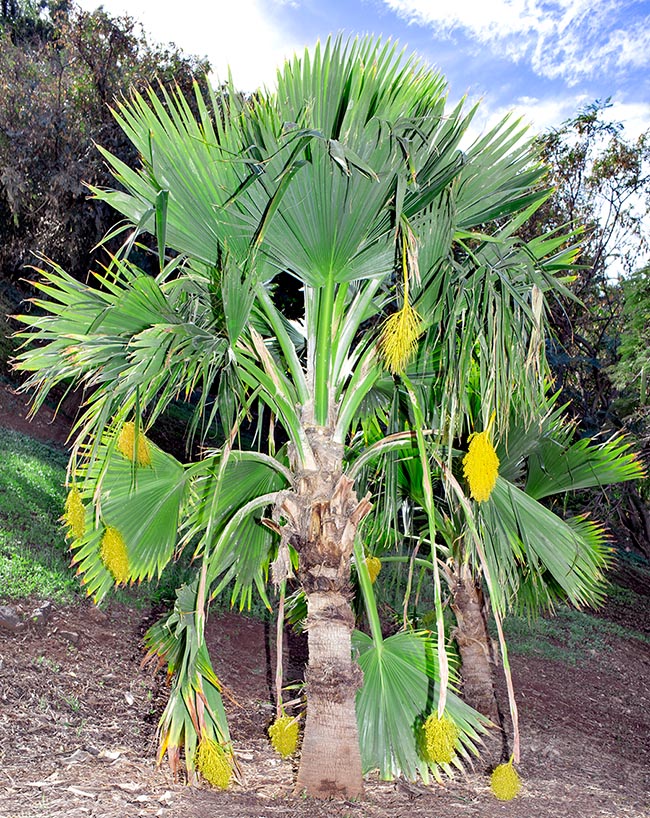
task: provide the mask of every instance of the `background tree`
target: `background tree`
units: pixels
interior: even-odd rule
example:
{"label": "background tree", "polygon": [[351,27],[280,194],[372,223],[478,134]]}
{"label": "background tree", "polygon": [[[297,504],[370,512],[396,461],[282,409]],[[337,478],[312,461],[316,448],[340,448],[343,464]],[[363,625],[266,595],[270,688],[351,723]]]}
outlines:
{"label": "background tree", "polygon": [[47,0],[2,0],[0,7],[0,31],[9,35],[13,43],[34,41],[51,34],[51,24],[48,13],[48,8],[65,11],[67,6],[66,0],[48,3]]}
{"label": "background tree", "polygon": [[615,391],[608,368],[616,362],[621,323],[622,292],[619,283],[620,277],[630,275],[648,255],[648,217],[650,202],[650,132],[646,131],[633,141],[625,139],[623,125],[607,118],[610,100],[590,104],[559,128],[550,131],[539,138],[543,158],[549,167],[548,181],[557,192],[548,199],[522,231],[524,237],[570,224],[584,228],[580,268],[570,289],[576,300],[551,304],[552,331],[548,353],[556,384],[570,404],[569,410],[579,421],[584,434],[592,434],[604,428],[619,428],[620,420],[613,415]]}
{"label": "background tree", "polygon": [[177,49],[152,46],[131,17],[114,18],[100,9],[90,14],[67,2],[33,3],[20,1],[6,4],[0,23],[0,304],[3,335],[1,366],[5,375],[11,329],[4,316],[15,311],[28,290],[21,281],[27,265],[34,261],[34,247],[49,257],[59,259],[74,276],[83,277],[99,256],[94,249],[113,222],[110,209],[98,200],[90,201],[86,184],[108,185],[111,176],[94,144],[100,142],[128,163],[137,160],[134,150],[113,118],[109,106],[132,86],[141,88],[156,81],[175,82],[188,91],[195,77],[201,79],[210,68],[206,61],[182,55]]}
{"label": "background tree", "polygon": [[[630,410],[629,394],[619,395],[624,379],[613,375],[617,370],[621,348],[625,343],[625,282],[648,257],[648,209],[650,202],[650,138],[648,130],[633,141],[626,139],[622,124],[608,119],[608,100],[591,104],[559,128],[539,137],[543,155],[549,166],[549,181],[556,187],[556,195],[547,201],[522,231],[523,237],[567,223],[583,229],[583,252],[570,289],[575,299],[552,303],[548,355],[556,387],[569,402],[568,410],[583,436],[608,435],[625,427],[636,437],[643,461],[647,463],[647,436]],[[629,539],[646,554],[650,548],[646,484],[631,482],[615,492],[589,491],[575,497],[573,505],[598,509],[599,516],[617,521],[620,540]]]}
{"label": "background tree", "polygon": [[622,322],[620,342],[618,348],[618,360],[610,372],[617,388],[626,394],[632,405],[643,407],[648,406],[648,376],[650,372],[650,267],[645,267],[634,272],[620,282],[622,294],[622,303],[621,314]]}
{"label": "background tree", "polygon": [[[645,267],[621,281],[622,302],[621,329],[617,360],[608,373],[619,392],[616,402],[616,410],[634,437],[646,463],[650,456],[650,401],[648,397],[648,378],[650,374],[650,269]],[[627,487],[618,509],[620,519],[635,546],[650,557],[650,507],[649,482],[647,478],[643,483]]]}

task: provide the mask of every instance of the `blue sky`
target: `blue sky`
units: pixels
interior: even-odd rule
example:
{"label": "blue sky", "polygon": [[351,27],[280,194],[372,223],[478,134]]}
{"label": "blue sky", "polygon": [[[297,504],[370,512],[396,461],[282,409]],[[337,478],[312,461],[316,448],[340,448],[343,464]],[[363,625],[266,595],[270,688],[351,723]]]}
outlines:
{"label": "blue sky", "polygon": [[[451,102],[466,94],[471,101],[482,100],[476,128],[483,128],[512,109],[537,131],[558,125],[585,104],[612,96],[611,118],[623,121],[630,139],[650,127],[650,0],[212,0],[182,0],[104,0],[103,7],[113,14],[127,13],[139,20],[153,41],[174,42],[186,52],[208,57],[217,77],[224,77],[230,65],[236,85],[246,91],[273,82],[275,68],[285,57],[334,33],[356,34],[373,33],[399,40],[409,51],[415,51],[447,77]],[[98,4],[95,0],[79,0],[83,8],[92,9]]]}

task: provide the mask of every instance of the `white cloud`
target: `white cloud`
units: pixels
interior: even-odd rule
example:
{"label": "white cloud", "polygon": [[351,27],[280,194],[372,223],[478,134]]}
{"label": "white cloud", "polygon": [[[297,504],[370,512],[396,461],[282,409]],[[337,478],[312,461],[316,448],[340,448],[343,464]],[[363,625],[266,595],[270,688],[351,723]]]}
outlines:
{"label": "white cloud", "polygon": [[611,107],[607,109],[605,116],[608,121],[616,122],[620,122],[624,124],[623,136],[628,140],[635,140],[643,133],[650,129],[650,102],[646,103],[639,103],[619,102],[614,99]]}
{"label": "white cloud", "polygon": [[583,95],[568,95],[561,99],[555,98],[551,100],[532,97],[520,97],[511,104],[492,107],[489,98],[483,98],[469,129],[465,142],[469,143],[494,127],[509,114],[512,120],[521,119],[521,128],[528,128],[524,138],[528,139],[559,126],[562,122],[576,114],[579,108],[590,101]]}
{"label": "white cloud", "polygon": [[477,0],[443,0],[433,3],[428,0],[383,0],[387,5],[410,23],[416,23],[420,25],[435,24],[438,32],[450,33],[458,27],[468,28],[485,42],[494,39],[501,39],[512,34],[520,34],[534,28],[535,20],[531,15],[530,6],[536,3],[529,0],[495,0],[488,2]]}
{"label": "white cloud", "polygon": [[[293,7],[293,2],[285,0],[235,0],[225,3],[205,3],[200,0],[186,0],[181,4],[160,0],[102,0],[103,7],[111,14],[127,14],[139,21],[152,40],[162,43],[173,42],[187,54],[207,56],[218,79],[225,79],[230,65],[236,86],[244,90],[252,90],[263,84],[273,84],[276,69],[297,50],[301,50],[307,43],[297,42],[278,22],[277,10],[279,6]],[[93,10],[100,0],[80,0],[79,5],[88,10]]]}
{"label": "white cloud", "polygon": [[650,65],[650,17],[647,17],[635,31],[629,31],[617,30],[612,36],[610,41],[617,56],[617,64],[622,67],[627,66],[638,68]]}
{"label": "white cloud", "polygon": [[[227,66],[231,68],[237,87],[251,90],[262,84],[272,84],[278,67],[295,52],[303,49],[307,43],[296,41],[278,25],[272,7],[283,4],[264,0],[235,0],[229,6],[219,4],[214,13],[214,26],[211,33],[208,55],[211,61],[215,74],[222,78],[226,76]],[[199,8],[206,8],[198,1],[197,16]]]}
{"label": "white cloud", "polygon": [[618,27],[623,11],[630,4],[621,0],[555,0],[551,3],[545,0],[419,0],[382,0],[386,5],[408,22],[433,28],[437,36],[464,32],[473,39],[478,47],[485,47],[516,62],[527,58],[536,74],[551,79],[562,79],[573,85],[580,79],[631,67],[638,68],[650,64],[650,17],[636,21],[634,28],[627,29]]}
{"label": "white cloud", "polygon": [[[529,128],[527,136],[531,137],[558,127],[567,120],[575,117],[583,107],[593,102],[592,98],[585,94],[566,94],[565,96],[543,99],[531,96],[523,96],[516,99],[510,104],[493,107],[488,98],[483,98],[471,125],[467,139],[471,141],[495,126],[507,115],[511,115],[513,119],[521,119],[521,125]],[[650,103],[624,102],[614,100],[611,106],[604,111],[604,121],[622,123],[624,127],[622,135],[625,140],[633,141],[650,128]]]}

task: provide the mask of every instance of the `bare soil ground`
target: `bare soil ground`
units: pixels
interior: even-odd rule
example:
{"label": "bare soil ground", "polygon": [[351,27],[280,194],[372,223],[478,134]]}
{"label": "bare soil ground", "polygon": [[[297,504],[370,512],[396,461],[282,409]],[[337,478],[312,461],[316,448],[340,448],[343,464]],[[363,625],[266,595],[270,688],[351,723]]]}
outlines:
{"label": "bare soil ground", "polygon": [[[151,621],[152,613],[112,605],[104,612],[85,604],[57,609],[41,625],[31,624],[18,633],[0,632],[0,818],[54,818],[162,816],[174,818],[403,818],[650,818],[650,647],[642,640],[604,633],[598,646],[566,661],[521,655],[511,658],[522,726],[521,796],[509,803],[497,802],[489,791],[489,779],[482,763],[445,786],[382,782],[369,775],[365,798],[357,802],[320,802],[293,796],[294,765],[275,756],[265,735],[272,716],[273,645],[269,625],[233,614],[210,617],[207,636],[215,669],[238,703],[226,703],[242,780],[226,793],[175,782],[165,767],[155,767],[155,727],[166,700],[165,678],[142,669],[142,634]],[[636,593],[631,604],[621,594],[599,613],[600,618],[650,634],[650,591],[646,573],[627,566],[616,579]],[[65,439],[65,429],[41,416],[36,424],[24,421],[24,400],[0,390],[0,422],[49,441]],[[286,647],[290,674],[298,676],[305,645],[292,637]],[[40,599],[23,602],[20,613],[27,621]]]}
{"label": "bare soil ground", "polygon": [[[650,652],[643,642],[610,637],[606,649],[578,666],[528,657],[514,657],[513,668],[521,712],[523,752],[520,770],[524,783],[521,796],[511,803],[498,803],[489,792],[487,775],[480,767],[444,786],[380,782],[370,776],[364,801],[319,803],[291,796],[295,769],[273,753],[264,731],[273,715],[271,684],[273,653],[268,625],[233,614],[210,618],[209,642],[216,669],[240,706],[228,703],[232,734],[244,780],[226,793],[189,787],[173,781],[166,769],[155,765],[155,727],[165,700],[164,677],[141,670],[141,636],[150,619],[141,612],[113,606],[104,613],[88,605],[56,610],[46,623],[0,639],[0,816],[7,818],[87,816],[106,818],[140,816],[239,818],[358,816],[365,818],[456,818],[460,816],[492,818],[612,817],[650,816]],[[31,606],[23,603],[22,615],[28,619]]]}
{"label": "bare soil ground", "polygon": [[16,387],[0,380],[0,425],[20,432],[43,441],[61,445],[65,444],[74,419],[67,414],[63,408],[57,412],[50,405],[44,404],[34,418],[28,418],[29,403],[26,395],[18,393]]}

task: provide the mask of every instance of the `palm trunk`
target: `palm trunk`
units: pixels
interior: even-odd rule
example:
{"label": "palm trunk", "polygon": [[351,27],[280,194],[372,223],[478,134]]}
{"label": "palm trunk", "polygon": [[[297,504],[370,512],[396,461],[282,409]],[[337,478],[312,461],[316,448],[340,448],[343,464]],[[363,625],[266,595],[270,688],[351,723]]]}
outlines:
{"label": "palm trunk", "polygon": [[452,606],[457,622],[455,634],[461,660],[462,687],[464,700],[477,710],[499,724],[500,719],[494,687],[491,656],[492,654],[491,641],[488,630],[482,591],[466,565],[462,565],[456,570],[452,587]]}
{"label": "palm trunk", "polygon": [[371,508],[368,498],[358,501],[351,481],[342,474],[342,447],[332,442],[325,429],[314,429],[312,445],[320,469],[316,472],[301,472],[296,490],[285,494],[278,510],[285,521],[283,536],[299,553],[299,578],[308,602],[307,631],[308,635],[309,659],[306,675],[307,713],[296,790],[318,798],[355,798],[364,792],[355,705],[356,694],[363,681],[362,672],[352,657],[351,640],[354,618],[351,607],[350,562],[358,524]]}
{"label": "palm trunk", "polygon": [[352,613],[348,600],[339,593],[317,593],[308,595],[308,623],[309,663],[306,676],[308,701],[306,723],[297,782],[297,791],[305,791],[310,795],[321,798],[337,797],[344,798],[360,797],[363,792],[363,782],[355,706],[356,693],[362,681],[361,671],[352,659],[351,642]]}

